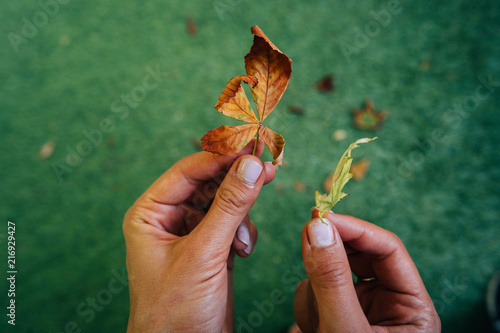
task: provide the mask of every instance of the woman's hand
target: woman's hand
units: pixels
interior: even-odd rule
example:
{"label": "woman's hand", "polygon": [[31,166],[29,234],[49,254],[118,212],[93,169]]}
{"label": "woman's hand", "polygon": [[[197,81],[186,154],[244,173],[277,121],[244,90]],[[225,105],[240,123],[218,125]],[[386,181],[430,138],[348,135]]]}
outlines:
{"label": "woman's hand", "polygon": [[216,155],[206,152],[197,153],[182,159],[160,177],[135,203],[127,212],[123,225],[127,249],[127,265],[131,305],[128,332],[232,332],[233,313],[232,302],[232,267],[234,254],[245,257],[250,254],[256,242],[257,230],[249,218],[248,213],[264,184],[269,182],[275,177],[275,168],[269,163],[262,163],[258,157],[263,152],[263,143],[259,142],[256,156],[244,155],[252,152],[254,140],[238,154],[230,157]]}
{"label": "woman's hand", "polygon": [[[305,227],[302,234],[302,248],[304,264],[309,280],[302,281],[297,287],[294,306],[296,320],[303,333],[320,332],[440,332],[440,320],[416,268],[412,260],[401,241],[395,234],[369,223],[353,217],[331,213],[324,220],[326,224],[319,219],[318,210],[313,210],[313,218]],[[354,284],[351,271],[357,276],[358,281]]]}

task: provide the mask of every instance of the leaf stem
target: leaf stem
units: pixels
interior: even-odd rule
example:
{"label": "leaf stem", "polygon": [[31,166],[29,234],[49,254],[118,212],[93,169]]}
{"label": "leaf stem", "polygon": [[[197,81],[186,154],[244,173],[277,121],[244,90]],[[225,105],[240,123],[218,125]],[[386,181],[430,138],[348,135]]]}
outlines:
{"label": "leaf stem", "polygon": [[256,140],[255,141],[252,155],[255,155],[256,151],[259,138],[259,132],[257,132]]}

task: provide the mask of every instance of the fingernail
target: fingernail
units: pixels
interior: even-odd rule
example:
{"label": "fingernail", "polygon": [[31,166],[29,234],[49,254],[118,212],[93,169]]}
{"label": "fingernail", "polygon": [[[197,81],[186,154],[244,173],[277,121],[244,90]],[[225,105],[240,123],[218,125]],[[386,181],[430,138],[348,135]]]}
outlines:
{"label": "fingernail", "polygon": [[311,246],[322,247],[334,244],[335,243],[335,239],[331,223],[327,218],[319,219],[319,218],[312,221],[308,224],[307,232],[309,241]]}
{"label": "fingernail", "polygon": [[237,176],[241,179],[252,185],[256,182],[262,172],[263,168],[261,164],[249,158],[245,158],[241,160],[241,161],[238,167]]}
{"label": "fingernail", "polygon": [[247,226],[242,224],[238,227],[236,236],[238,240],[239,240],[243,243],[248,246],[250,243],[250,238],[249,231],[247,227]]}
{"label": "fingernail", "polygon": [[243,224],[238,227],[236,235],[237,239],[239,240],[247,246],[243,251],[248,254],[250,254],[251,250],[251,245],[250,247],[251,242],[250,238],[249,231],[248,227],[245,225]]}

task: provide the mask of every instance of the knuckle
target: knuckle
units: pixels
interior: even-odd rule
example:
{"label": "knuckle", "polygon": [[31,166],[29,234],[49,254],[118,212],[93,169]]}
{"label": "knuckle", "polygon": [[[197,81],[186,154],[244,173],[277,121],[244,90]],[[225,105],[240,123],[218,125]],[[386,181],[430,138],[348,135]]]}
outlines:
{"label": "knuckle", "polygon": [[135,214],[135,207],[133,206],[131,206],[125,213],[122,225],[122,228],[125,232],[125,230],[129,225],[132,218]]}
{"label": "knuckle", "polygon": [[326,284],[331,285],[329,284],[339,285],[345,283],[346,281],[345,277],[350,271],[348,264],[342,261],[333,261],[335,262],[330,262],[326,264],[319,266],[316,274],[318,278]]}
{"label": "knuckle", "polygon": [[389,239],[397,245],[399,246],[402,245],[402,242],[400,238],[393,232],[389,230],[386,230],[387,236],[388,240]]}
{"label": "knuckle", "polygon": [[373,255],[372,254],[372,259],[377,260],[383,260],[387,258],[387,257],[399,252],[400,253],[401,251],[405,251],[405,246],[402,240],[394,233],[388,230],[384,230],[383,238],[384,246],[387,250],[387,252],[383,254]]}
{"label": "knuckle", "polygon": [[315,282],[319,283],[325,287],[332,286],[338,286],[343,285],[348,283],[352,283],[350,268],[349,264],[345,261],[341,260],[333,260],[325,256],[326,257],[313,259],[307,263],[309,267],[306,267],[306,271],[310,277],[314,278]]}
{"label": "knuckle", "polygon": [[143,217],[139,214],[138,210],[135,205],[132,205],[127,211],[124,217],[124,219],[122,225],[122,231],[125,237],[129,235],[134,233],[134,229],[133,231],[135,225],[134,221],[140,220]]}
{"label": "knuckle", "polygon": [[244,191],[241,190],[234,186],[223,186],[225,187],[220,187],[217,193],[218,201],[217,199],[217,204],[222,211],[230,215],[234,215],[234,208],[244,208],[248,201]]}
{"label": "knuckle", "polygon": [[399,251],[405,249],[405,246],[403,242],[396,234],[391,231],[387,231],[387,238],[390,244],[392,245],[393,251]]}

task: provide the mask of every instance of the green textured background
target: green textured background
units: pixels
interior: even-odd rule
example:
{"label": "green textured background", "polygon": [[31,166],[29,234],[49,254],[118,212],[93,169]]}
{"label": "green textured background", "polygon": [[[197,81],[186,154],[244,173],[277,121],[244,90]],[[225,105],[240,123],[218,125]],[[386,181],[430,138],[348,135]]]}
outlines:
{"label": "green textured background", "polygon": [[[79,304],[109,288],[108,283],[124,266],[124,245],[121,227],[123,212],[161,174],[178,159],[196,151],[191,139],[199,139],[210,129],[228,122],[212,108],[229,78],[244,73],[243,57],[251,47],[250,27],[256,24],[293,60],[293,73],[289,88],[267,124],[286,138],[285,166],[280,169],[274,182],[264,188],[251,214],[259,229],[259,243],[252,258],[236,261],[235,285],[236,317],[254,324],[254,332],[282,332],[293,322],[292,303],[295,283],[304,276],[300,253],[300,233],[314,203],[314,189],[319,188],[349,143],[360,137],[375,135],[351,127],[351,112],[371,98],[377,109],[391,112],[377,140],[354,151],[354,158],[367,157],[372,165],[364,181],[347,185],[350,196],[337,205],[336,212],[352,214],[398,233],[407,246],[441,315],[444,332],[489,332],[484,303],[485,288],[492,273],[500,267],[499,185],[500,19],[499,1],[400,1],[401,12],[393,15],[385,28],[375,24],[371,11],[387,10],[388,1],[339,2],[327,1],[132,1],[83,2],[73,0],[59,6],[58,12],[44,23],[40,5],[34,1],[4,1],[0,6],[0,134],[0,182],[0,307],[6,309],[6,221],[16,221],[17,259],[17,326],[7,327],[4,309],[0,314],[2,332],[64,332],[66,323],[74,321],[83,332],[125,332],[128,314],[128,291],[122,290],[92,318],[77,314]],[[60,183],[51,165],[65,162],[68,147],[75,149],[86,139],[82,131],[93,131],[105,117],[114,121],[114,128],[71,173],[65,173]],[[127,114],[113,112],[112,103],[141,84],[149,66],[166,73],[157,88]],[[21,35],[25,20],[33,22],[33,15],[43,26],[15,50],[8,38],[10,32]],[[275,305],[271,315],[259,314],[255,304],[268,300],[273,289],[285,292],[286,302]],[[327,73],[335,76],[335,92],[324,94],[315,89],[316,82]],[[49,139],[56,143],[54,154],[46,160],[38,159],[38,151]],[[475,98],[480,76],[497,83],[488,90],[481,87],[482,101]],[[365,46],[356,36],[357,29],[375,28]],[[307,112],[301,116],[287,113],[287,105],[301,105]],[[196,35],[188,34],[185,18],[192,17],[198,29]],[[348,131],[346,140],[334,141],[331,134],[339,128]],[[341,45],[358,45],[358,52],[345,57]],[[295,181],[307,184],[304,193],[294,189]],[[438,132],[446,136],[437,142],[432,134]]]}

